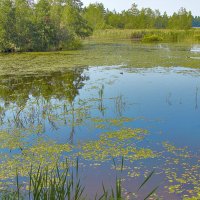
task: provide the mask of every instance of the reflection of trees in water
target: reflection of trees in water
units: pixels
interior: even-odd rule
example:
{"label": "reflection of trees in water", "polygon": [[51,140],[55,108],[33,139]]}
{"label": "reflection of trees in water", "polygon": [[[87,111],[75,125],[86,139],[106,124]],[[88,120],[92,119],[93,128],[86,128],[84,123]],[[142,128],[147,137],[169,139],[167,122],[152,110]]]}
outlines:
{"label": "reflection of trees in water", "polygon": [[104,98],[104,85],[102,85],[98,92],[99,96],[99,102],[98,109],[102,114],[103,117],[105,114],[105,108],[103,104]]}
{"label": "reflection of trees in water", "polygon": [[[200,88],[196,87],[194,97],[195,97],[194,102],[194,106],[195,110],[198,110],[198,99],[199,89]],[[173,104],[172,97],[172,93],[170,92],[166,97],[166,103],[170,106],[174,105]],[[180,98],[179,103],[181,106],[183,104],[182,99],[183,98]]]}
{"label": "reflection of trees in water", "polygon": [[126,105],[125,100],[124,100],[122,95],[120,95],[116,97],[115,102],[115,111],[118,116],[121,117],[123,116],[123,113],[125,110]]}
{"label": "reflection of trees in water", "polygon": [[0,105],[0,126],[2,126],[4,121],[5,115],[5,109],[3,105]]}
{"label": "reflection of trees in water", "polygon": [[166,99],[166,103],[170,106],[172,106],[172,102],[171,97],[172,97],[172,93],[171,92],[167,95]]}
{"label": "reflection of trees in water", "polygon": [[197,111],[198,107],[198,96],[199,88],[197,86],[195,96],[195,108]]}
{"label": "reflection of trees in water", "polygon": [[0,84],[0,101],[1,105],[0,112],[1,116],[0,118],[1,124],[7,127],[26,129],[32,127],[43,127],[43,130],[40,129],[41,132],[45,130],[45,123],[51,124],[51,129],[57,130],[60,123],[67,124],[67,123],[72,125],[70,126],[74,126],[74,110],[76,110],[74,107],[74,101],[80,90],[84,85],[84,81],[88,80],[90,78],[83,74],[84,68],[69,70],[65,73],[59,72],[44,76],[40,76],[12,77],[7,76],[1,77]]}
{"label": "reflection of trees in water", "polygon": [[80,69],[69,70],[64,73],[60,72],[56,72],[49,75],[43,76],[36,76],[38,75],[32,76],[14,77],[5,76],[1,78],[0,83],[1,90],[0,91],[0,97],[4,102],[9,103],[15,103],[19,106],[24,106],[30,97],[30,95],[36,98],[41,97],[48,101],[53,98],[55,99],[62,100],[62,99],[67,100],[71,103],[74,101],[75,97],[79,94],[78,90],[82,88],[84,84],[84,81],[89,79],[89,77],[83,74],[84,68],[78,68]]}
{"label": "reflection of trees in water", "polygon": [[29,136],[34,133],[42,137],[39,133],[48,133],[49,129],[52,131],[56,131],[62,126],[69,130],[69,136],[68,140],[72,145],[74,142],[74,135],[77,126],[81,126],[89,121],[86,120],[92,118],[92,110],[98,110],[100,114],[104,117],[106,112],[105,99],[107,105],[109,100],[109,106],[114,105],[114,114],[116,118],[122,117],[125,107],[125,103],[122,95],[112,98],[106,99],[105,94],[105,86],[101,83],[97,90],[98,94],[98,98],[87,99],[89,98],[84,99],[76,98],[79,94],[79,90],[84,86],[84,81],[89,80],[88,76],[84,75],[84,68],[71,70],[65,73],[57,72],[50,75],[42,76],[31,76],[12,78],[14,77],[1,77],[0,82],[0,103],[1,109],[0,107],[1,118],[0,116],[1,129],[9,128],[11,135],[14,130],[18,129],[22,132],[30,132]]}

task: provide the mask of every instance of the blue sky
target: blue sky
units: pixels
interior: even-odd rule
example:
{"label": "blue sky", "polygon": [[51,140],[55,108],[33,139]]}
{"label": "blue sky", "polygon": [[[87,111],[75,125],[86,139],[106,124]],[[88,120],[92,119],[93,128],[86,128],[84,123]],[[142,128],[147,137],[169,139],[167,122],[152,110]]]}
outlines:
{"label": "blue sky", "polygon": [[82,0],[84,4],[84,5],[88,5],[89,3],[102,2],[106,8],[109,8],[109,10],[114,10],[115,8],[118,12],[119,11],[130,8],[133,2],[137,4],[139,8],[144,7],[149,7],[153,9],[158,9],[163,13],[165,10],[170,16],[174,12],[178,10],[179,10],[180,7],[183,7],[187,9],[187,10],[191,10],[193,15],[197,15],[200,16],[200,0],[169,0],[165,1],[159,0]]}

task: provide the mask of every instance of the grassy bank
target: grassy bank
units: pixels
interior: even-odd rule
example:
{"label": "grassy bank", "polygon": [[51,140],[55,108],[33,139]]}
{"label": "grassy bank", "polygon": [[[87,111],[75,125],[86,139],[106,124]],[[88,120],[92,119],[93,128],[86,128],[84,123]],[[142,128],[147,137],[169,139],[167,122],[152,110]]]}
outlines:
{"label": "grassy bank", "polygon": [[61,71],[62,72],[68,69],[73,67],[94,66],[105,66],[122,65],[130,67],[148,67],[161,66],[165,67],[178,66],[196,68],[200,68],[199,61],[200,58],[198,54],[192,52],[191,49],[194,46],[190,44],[176,44],[178,43],[170,44],[159,44],[135,43],[128,41],[119,41],[117,38],[115,41],[107,40],[95,40],[85,41],[83,49],[75,51],[69,51],[37,53],[24,53],[4,54],[0,54],[0,75],[20,75],[42,75],[49,73]]}
{"label": "grassy bank", "polygon": [[[41,74],[62,71],[72,67],[95,66],[102,66],[123,65],[133,67],[148,67],[161,66],[166,67],[177,66],[199,68],[199,60],[200,58],[198,54],[192,52],[193,44],[199,44],[200,40],[200,29],[192,29],[187,31],[167,30],[127,30],[111,29],[109,30],[105,30],[95,31],[93,35],[88,39],[83,41],[82,49],[74,51],[43,52],[15,53],[6,54],[4,53],[0,53],[0,75],[8,75]],[[144,41],[135,43],[131,41]],[[165,42],[169,42],[171,44],[162,44]],[[181,42],[183,43],[176,43]]]}
{"label": "grassy bank", "polygon": [[90,38],[95,39],[131,39],[135,41],[150,42],[183,42],[194,43],[192,42],[199,43],[200,41],[200,29],[180,30],[168,30],[153,29],[135,30],[127,29],[123,30],[117,29],[109,29],[105,30],[101,30],[95,31],[92,37]]}
{"label": "grassy bank", "polygon": [[122,65],[130,67],[148,67],[161,66],[165,67],[178,66],[196,68],[200,68],[199,61],[199,54],[192,52],[191,49],[194,46],[190,44],[176,44],[178,43],[170,44],[159,44],[135,43],[128,41],[120,41],[117,39],[114,41],[102,39],[103,40],[87,40],[83,46],[83,49],[74,51],[49,52],[37,53],[24,53],[4,54],[0,54],[0,75],[32,75],[41,75],[54,72],[60,71],[64,71],[72,67],[95,66],[105,66]]}

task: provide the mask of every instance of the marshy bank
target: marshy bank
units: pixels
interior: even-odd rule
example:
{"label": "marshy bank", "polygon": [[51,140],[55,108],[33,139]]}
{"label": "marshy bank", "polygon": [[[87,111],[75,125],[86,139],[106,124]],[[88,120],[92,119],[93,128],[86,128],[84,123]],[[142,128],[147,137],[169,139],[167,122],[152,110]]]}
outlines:
{"label": "marshy bank", "polygon": [[63,72],[69,68],[89,66],[108,66],[119,65],[131,67],[154,67],[161,66],[165,67],[178,66],[196,68],[200,67],[199,63],[198,44],[178,43],[161,43],[145,44],[132,42],[130,39],[125,41],[123,40],[117,40],[112,37],[112,39],[106,40],[101,39],[97,40],[95,39],[85,40],[82,49],[74,51],[45,52],[16,53],[6,54],[0,54],[0,75],[20,75],[41,74],[55,72]]}
{"label": "marshy bank", "polygon": [[101,30],[95,31],[91,37],[91,38],[96,39],[104,39],[102,40],[109,39],[114,39],[112,40],[119,39],[123,39],[144,42],[163,42],[167,43],[176,42],[196,43],[200,43],[200,29],[198,29],[192,28],[194,29],[185,30],[161,29],[139,29],[141,30],[135,29],[113,29]]}

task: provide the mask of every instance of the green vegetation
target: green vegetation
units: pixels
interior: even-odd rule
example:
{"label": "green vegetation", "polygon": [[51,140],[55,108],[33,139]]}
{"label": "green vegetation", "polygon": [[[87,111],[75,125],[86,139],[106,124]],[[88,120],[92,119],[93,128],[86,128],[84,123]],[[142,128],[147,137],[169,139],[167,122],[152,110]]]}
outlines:
{"label": "green vegetation", "polygon": [[163,41],[163,38],[156,35],[149,35],[151,36],[145,35],[142,40],[144,42],[159,42]]}
{"label": "green vegetation", "polygon": [[[192,27],[192,19],[194,24],[198,24],[199,17],[192,17],[192,13],[183,8],[169,17],[165,12],[162,16],[159,10],[153,10],[149,8],[142,8],[140,11],[135,3],[131,8],[120,13],[113,11],[105,10],[104,5],[100,3],[91,4],[87,7],[83,8],[83,3],[79,0],[58,0],[54,1],[46,0],[40,0],[36,3],[28,0],[17,0],[13,1],[9,0],[2,0],[0,4],[0,52],[33,51],[45,51],[69,49],[78,49],[81,45],[81,39],[90,36],[94,30],[113,29],[138,29],[138,33],[132,33],[137,35],[133,38],[137,39],[142,37],[144,42],[162,41],[162,40],[171,42],[184,41],[190,39],[190,41],[199,41],[199,34],[194,35],[190,32],[173,31],[166,33],[162,32],[158,35],[154,33],[146,36],[146,29],[168,29],[187,30]],[[139,29],[143,29],[141,34]]]}
{"label": "green vegetation", "polygon": [[[12,200],[16,199],[19,200],[28,199],[39,200],[39,199],[43,200],[47,199],[55,200],[59,199],[60,200],[80,200],[87,199],[89,195],[85,194],[85,187],[82,182],[79,176],[79,167],[80,169],[78,157],[76,161],[75,168],[69,165],[68,161],[64,162],[62,171],[57,165],[54,169],[50,170],[48,168],[44,168],[39,167],[36,172],[30,171],[28,179],[29,179],[27,183],[20,183],[19,178],[18,172],[17,172],[15,189],[8,189],[4,188],[4,189],[0,191],[0,196],[2,200]],[[111,188],[112,189],[107,189],[102,182],[102,194],[96,194],[95,199],[102,200],[121,200],[126,199],[123,193],[122,183],[122,179],[116,176],[115,185],[115,189]],[[138,192],[150,181],[155,171],[152,171],[145,179],[138,189]],[[145,200],[154,195],[158,188],[158,186],[148,193],[144,199]],[[121,166],[121,173],[123,170],[124,161],[122,157]],[[117,167],[114,158],[113,160],[115,167]]]}
{"label": "green vegetation", "polygon": [[191,29],[186,31],[184,30],[172,30],[168,29],[164,30],[165,29],[160,30],[156,29],[144,29],[138,30],[128,29],[124,30],[114,29],[107,29],[105,30],[99,30],[95,31],[92,37],[90,37],[96,40],[104,39],[102,40],[109,39],[130,39],[134,41],[156,42],[158,41],[161,42],[176,42],[199,43],[200,30],[198,29]]}
{"label": "green vegetation", "polygon": [[[113,166],[111,162],[114,156],[117,162],[123,157],[125,163],[123,169],[122,182],[117,181],[118,185],[115,194],[126,194],[123,187],[121,192],[119,185],[124,184],[133,177],[137,185],[143,176],[147,176],[154,167],[158,173],[159,178],[161,173],[165,179],[165,183],[161,190],[172,195],[187,199],[195,195],[198,197],[200,183],[199,164],[199,159],[196,154],[189,151],[189,149],[177,147],[168,142],[164,142],[163,145],[150,139],[153,134],[149,131],[143,128],[138,128],[138,121],[143,123],[146,119],[132,118],[122,115],[124,100],[119,96],[115,97],[105,96],[105,89],[102,85],[102,79],[96,80],[91,85],[87,85],[88,76],[83,76],[83,72],[84,68],[77,68],[62,72],[53,73],[46,76],[37,75],[5,76],[1,76],[1,91],[0,95],[2,104],[0,122],[6,128],[0,132],[0,147],[2,150],[0,168],[0,188],[4,188],[4,184],[13,187],[13,180],[16,175],[16,167],[20,178],[27,181],[20,188],[21,192],[25,190],[28,181],[30,169],[32,169],[33,175],[32,186],[41,187],[40,195],[50,195],[51,191],[58,190],[53,194],[58,195],[59,191],[67,193],[67,187],[63,190],[63,181],[59,179],[55,173],[57,168],[56,162],[62,173],[66,168],[61,161],[67,156],[74,167],[74,159],[79,155],[80,160],[80,166],[83,167],[83,174],[84,178],[80,178],[80,187],[87,185],[88,181],[84,179],[87,173],[95,169],[100,173],[105,173],[105,169],[111,173],[111,178],[116,178],[112,173],[112,169],[121,170],[119,165]],[[92,136],[98,132],[96,137],[75,143],[80,134],[89,134],[78,130],[82,126],[88,127],[96,131],[91,131]],[[82,99],[78,99],[79,95],[79,89],[85,85],[88,90],[92,90],[92,96],[88,97],[87,95]],[[108,115],[106,108],[104,108],[105,101],[110,101],[109,107],[115,108],[116,115]],[[51,135],[46,130],[52,129],[55,130],[61,127],[67,127],[66,132],[60,134],[60,129]],[[48,166],[48,177],[53,178],[48,180],[46,184],[53,183],[57,188],[51,187],[46,190],[45,180]],[[108,186],[107,183],[104,187],[105,194],[112,195],[112,189],[107,190]],[[126,72],[130,74],[137,72],[138,69],[132,69],[128,68]],[[104,81],[105,87],[109,87],[110,75]],[[65,141],[60,143],[60,140],[54,140],[55,134],[58,139],[65,137]],[[13,113],[7,119],[5,114],[10,112]],[[39,165],[42,170],[37,177]],[[98,189],[98,194],[101,195],[101,185]],[[111,77],[117,82],[119,78]],[[11,193],[5,191],[6,195],[10,195]],[[69,175],[66,180],[71,180]],[[194,70],[194,76],[196,76],[196,70]],[[102,181],[97,178],[95,181]],[[16,190],[12,191],[17,195]],[[125,102],[128,106],[130,102]],[[74,186],[78,182],[74,181]]]}
{"label": "green vegetation", "polygon": [[[179,66],[181,67],[200,68],[199,62],[200,58],[199,54],[200,30],[191,26],[199,26],[199,17],[193,17],[191,13],[183,8],[171,16],[149,8],[138,9],[137,5],[133,4],[131,8],[120,13],[113,11],[105,10],[104,5],[99,3],[91,4],[84,9],[81,0],[40,0],[36,2],[29,0],[0,0],[0,150],[0,187],[3,191],[0,195],[1,199],[84,199],[86,194],[83,184],[85,177],[79,178],[79,163],[75,161],[77,156],[81,159],[83,168],[90,171],[97,167],[105,169],[113,176],[113,169],[117,171],[126,170],[124,176],[115,180],[115,189],[109,189],[103,184],[102,188],[103,194],[98,193],[95,199],[112,200],[122,200],[128,193],[129,188],[123,188],[123,179],[127,185],[130,178],[136,178],[136,182],[141,181],[141,175],[146,177],[139,190],[147,183],[154,173],[150,173],[151,168],[156,168],[157,173],[163,175],[165,183],[162,188],[165,194],[177,196],[186,200],[199,199],[200,177],[199,157],[187,148],[178,148],[163,139],[152,134],[151,130],[155,131],[156,124],[151,124],[150,120],[161,121],[163,116],[158,115],[159,119],[149,119],[153,117],[148,113],[148,119],[137,115],[144,109],[137,109],[141,101],[126,102],[126,93],[113,95],[111,86],[116,82],[126,81],[126,75],[131,76],[131,73],[144,73],[142,68]],[[96,75],[90,74],[89,66],[116,66],[102,75],[98,67],[94,68]],[[193,78],[198,76],[199,70],[185,69],[176,73],[193,74]],[[192,100],[198,113],[198,84],[194,90],[195,94]],[[162,99],[162,112],[171,97],[171,93]],[[176,105],[181,106],[187,100],[179,94]],[[125,108],[134,106],[134,112],[125,112]],[[157,189],[156,186],[144,199],[148,199]],[[116,165],[114,157],[118,161],[123,157],[121,166]],[[133,79],[137,82],[130,82],[130,88],[138,84],[137,79]],[[70,160],[71,164],[62,162],[66,157]],[[144,99],[151,103],[146,91]],[[137,91],[131,89],[133,100]],[[144,87],[139,78],[141,90]],[[151,78],[148,83],[154,87]],[[12,183],[16,177],[17,184]],[[128,162],[127,166],[124,165],[124,160]],[[113,158],[114,166],[110,163]],[[139,123],[133,124],[138,119]],[[157,90],[153,94],[157,96]]]}
{"label": "green vegetation", "polygon": [[[199,68],[199,55],[189,51],[194,46],[188,43],[174,44],[157,44],[134,43],[129,40],[119,40],[119,38],[128,38],[132,37],[133,31],[131,30],[108,30],[101,32],[102,31],[95,32],[94,38],[84,41],[84,45],[82,49],[74,51],[68,51],[36,53],[34,52],[30,53],[0,54],[0,75],[13,75],[17,76],[26,75],[30,76],[34,79],[38,76],[44,76],[44,74],[50,74],[54,73],[56,77],[60,76],[64,72],[71,68],[78,67],[82,69],[83,66],[102,66],[123,65],[129,67],[147,67],[162,66],[164,67],[179,66],[195,68]],[[2,81],[1,92],[6,89],[5,85]],[[14,79],[14,77],[10,77],[10,79]],[[101,38],[98,41],[97,38]],[[25,88],[25,85],[21,86]],[[28,82],[27,78],[26,82]]]}
{"label": "green vegetation", "polygon": [[147,135],[147,131],[142,129],[121,129],[121,130],[110,132],[105,133],[101,135],[100,134],[100,139],[95,141],[89,141],[85,144],[82,144],[80,148],[81,148],[80,154],[83,158],[91,160],[100,161],[110,160],[111,157],[117,157],[122,156],[132,162],[136,160],[151,158],[152,158],[156,157],[156,153],[151,150],[152,149],[146,148],[139,148],[133,145],[133,143],[137,144],[137,141],[140,141],[144,139],[145,135]]}
{"label": "green vegetation", "polygon": [[106,25],[104,17],[105,11],[103,4],[99,3],[101,4],[95,3],[97,4],[90,4],[86,9],[85,7],[84,13],[84,17],[88,22],[91,27],[96,30],[97,29],[103,29],[107,26]]}
{"label": "green vegetation", "polygon": [[82,3],[78,0],[69,0],[63,1],[58,0],[54,1],[44,0],[40,0],[36,3],[26,0],[18,0],[14,1],[8,0],[1,0],[0,5],[0,51],[5,52],[28,51],[47,51],[51,50],[72,49],[78,48],[80,45],[80,39],[88,36],[92,33],[92,29],[91,29],[82,15]]}
{"label": "green vegetation", "polygon": [[91,4],[86,8],[84,10],[84,15],[88,22],[95,30],[104,29],[109,29],[113,28],[118,29],[167,29],[165,28],[172,29],[181,29],[186,30],[192,28],[192,16],[191,12],[188,12],[185,8],[181,8],[178,12],[173,14],[172,16],[168,16],[166,12],[162,15],[159,10],[153,10],[149,8],[142,8],[140,11],[135,3],[134,3],[130,9],[122,11],[120,14],[114,11],[105,10],[103,3],[94,3],[96,4]]}

